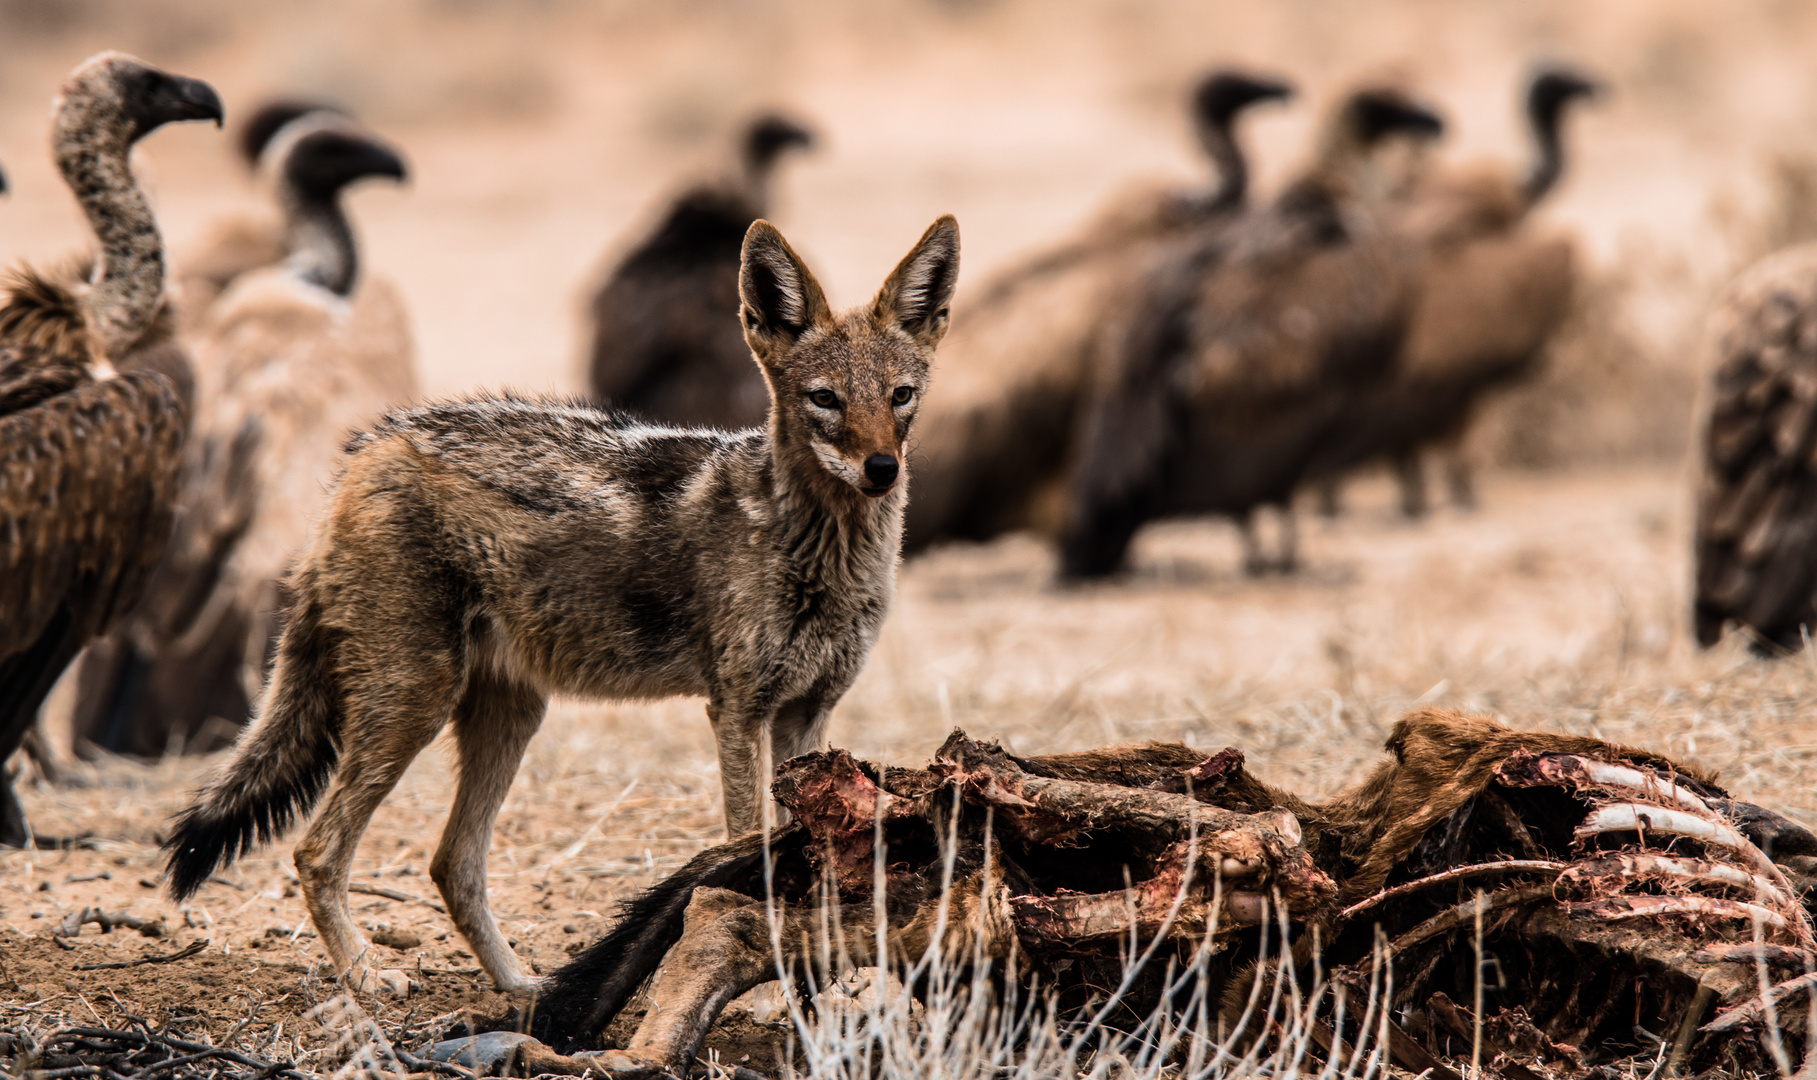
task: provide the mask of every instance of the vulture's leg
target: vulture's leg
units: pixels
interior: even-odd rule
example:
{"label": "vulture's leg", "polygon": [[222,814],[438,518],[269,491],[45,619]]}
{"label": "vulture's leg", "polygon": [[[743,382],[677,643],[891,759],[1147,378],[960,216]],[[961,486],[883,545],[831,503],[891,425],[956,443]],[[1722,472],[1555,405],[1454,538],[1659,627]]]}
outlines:
{"label": "vulture's leg", "polygon": [[1408,518],[1421,518],[1427,511],[1427,503],[1424,474],[1419,449],[1413,448],[1393,454],[1392,463],[1400,489],[1402,514]]}
{"label": "vulture's leg", "polygon": [[1472,510],[1478,506],[1474,480],[1474,467],[1460,445],[1444,449],[1443,456],[1451,504],[1458,509]]}
{"label": "vulture's leg", "polygon": [[23,753],[29,757],[44,780],[53,786],[62,786],[67,780],[67,775],[63,763],[59,761],[57,755],[45,738],[42,730],[37,724],[27,728],[26,737],[22,745]]}
{"label": "vulture's leg", "polygon": [[27,841],[26,821],[4,765],[24,742],[37,717],[38,709],[63,671],[82,647],[72,617],[66,609],[61,609],[38,639],[24,652],[0,662],[0,846],[23,847]]}
{"label": "vulture's leg", "polygon": [[1342,515],[1342,486],[1339,477],[1329,477],[1316,484],[1316,495],[1318,512],[1322,518],[1334,519]]}
{"label": "vulture's leg", "polygon": [[1277,570],[1284,574],[1294,573],[1298,568],[1297,533],[1297,519],[1291,503],[1283,503],[1277,508],[1279,523]]}
{"label": "vulture's leg", "polygon": [[1262,552],[1257,527],[1255,510],[1251,509],[1242,512],[1237,516],[1236,521],[1243,552],[1242,566],[1245,574],[1254,577],[1266,573],[1270,566],[1269,561]]}
{"label": "vulture's leg", "polygon": [[0,773],[0,847],[22,848],[26,845],[28,837],[23,809],[17,797],[10,775]]}

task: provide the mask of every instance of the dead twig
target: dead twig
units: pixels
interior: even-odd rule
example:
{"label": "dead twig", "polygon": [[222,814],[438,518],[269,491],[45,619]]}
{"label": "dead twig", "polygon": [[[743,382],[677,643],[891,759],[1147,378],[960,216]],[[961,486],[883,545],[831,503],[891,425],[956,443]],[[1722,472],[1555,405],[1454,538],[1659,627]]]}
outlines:
{"label": "dead twig", "polygon": [[101,908],[86,907],[65,917],[58,928],[52,931],[53,937],[78,937],[82,927],[90,922],[100,925],[103,933],[109,933],[116,927],[124,927],[135,930],[147,937],[162,937],[166,931],[162,918],[148,919],[137,916],[110,913]]}
{"label": "dead twig", "polygon": [[184,959],[196,955],[210,945],[210,940],[206,939],[194,943],[174,953],[144,957],[130,961],[77,965],[73,970],[80,971],[122,969],[144,965],[166,963]]}
{"label": "dead twig", "polygon": [[372,895],[400,902],[413,903],[428,907],[440,913],[446,913],[446,908],[440,903],[397,890],[361,882],[352,882],[347,887],[348,892]]}

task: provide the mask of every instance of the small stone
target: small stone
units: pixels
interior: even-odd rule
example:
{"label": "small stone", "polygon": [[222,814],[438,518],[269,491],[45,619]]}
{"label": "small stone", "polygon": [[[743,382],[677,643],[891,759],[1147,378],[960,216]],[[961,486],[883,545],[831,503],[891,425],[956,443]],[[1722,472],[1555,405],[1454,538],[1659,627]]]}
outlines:
{"label": "small stone", "polygon": [[417,935],[407,932],[387,927],[374,932],[371,938],[375,943],[399,950],[406,950],[418,947],[421,943],[421,938]]}
{"label": "small stone", "polygon": [[579,933],[579,928],[573,924],[563,924],[562,931],[567,934],[574,934]]}
{"label": "small stone", "polygon": [[141,878],[138,883],[142,887],[150,889],[157,889],[159,884],[155,879],[147,878]]}

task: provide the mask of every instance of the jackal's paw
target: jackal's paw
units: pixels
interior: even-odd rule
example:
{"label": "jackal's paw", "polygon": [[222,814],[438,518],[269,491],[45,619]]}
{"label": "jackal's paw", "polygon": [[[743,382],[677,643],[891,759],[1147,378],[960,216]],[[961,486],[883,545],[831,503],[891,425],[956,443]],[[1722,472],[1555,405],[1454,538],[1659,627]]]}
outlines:
{"label": "jackal's paw", "polygon": [[497,981],[497,988],[499,993],[518,1002],[526,1002],[538,995],[546,988],[548,980],[542,977],[520,974]]}
{"label": "jackal's paw", "polygon": [[654,1080],[671,1075],[663,1064],[619,1050],[604,1050],[578,1053],[570,1060],[588,1067],[594,1072],[616,1080]]}
{"label": "jackal's paw", "polygon": [[346,987],[357,993],[366,993],[378,997],[393,997],[401,999],[409,996],[415,985],[405,971],[394,969],[377,969],[364,965],[356,965],[343,976]]}

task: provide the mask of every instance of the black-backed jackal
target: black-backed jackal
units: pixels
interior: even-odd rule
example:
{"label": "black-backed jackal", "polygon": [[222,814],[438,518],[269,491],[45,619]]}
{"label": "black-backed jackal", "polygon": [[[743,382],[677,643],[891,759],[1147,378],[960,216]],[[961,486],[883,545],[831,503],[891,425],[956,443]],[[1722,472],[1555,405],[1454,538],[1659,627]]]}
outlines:
{"label": "black-backed jackal", "polygon": [[403,973],[374,971],[347,902],[354,849],[376,808],[424,746],[451,723],[459,758],[459,787],[430,871],[458,928],[500,990],[521,995],[535,988],[488,910],[485,870],[493,822],[551,693],[615,700],[702,694],[717,742],[728,830],[734,837],[760,825],[765,732],[772,762],[818,746],[831,708],[859,673],[892,599],[906,496],[901,460],[935,347],[945,330],[959,260],[957,223],[945,216],[931,226],[869,304],[835,315],[815,279],[773,226],[758,220],[745,238],[740,284],[744,333],[772,393],[768,429],[730,433],[660,428],[580,405],[488,396],[396,413],[355,439],[328,514],[291,578],[293,603],[257,716],[221,772],[178,819],[168,845],[171,892],[190,896],[218,866],[282,831],[329,789],[295,857],[307,905],[333,963],[355,988],[404,992]]}

